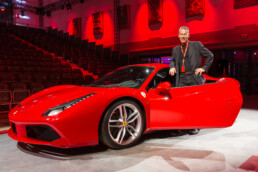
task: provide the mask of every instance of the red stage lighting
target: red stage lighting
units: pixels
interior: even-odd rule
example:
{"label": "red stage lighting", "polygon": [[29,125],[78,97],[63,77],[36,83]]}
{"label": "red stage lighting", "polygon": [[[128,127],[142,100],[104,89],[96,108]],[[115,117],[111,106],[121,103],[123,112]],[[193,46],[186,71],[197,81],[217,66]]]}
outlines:
{"label": "red stage lighting", "polygon": [[5,11],[5,7],[3,6],[0,7],[0,8],[3,13]]}

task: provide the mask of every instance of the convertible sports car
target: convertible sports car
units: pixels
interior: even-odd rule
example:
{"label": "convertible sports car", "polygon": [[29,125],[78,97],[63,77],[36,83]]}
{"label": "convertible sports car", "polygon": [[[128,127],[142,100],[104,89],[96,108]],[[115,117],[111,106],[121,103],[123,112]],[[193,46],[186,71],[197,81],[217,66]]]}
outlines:
{"label": "convertible sports car", "polygon": [[168,74],[169,69],[169,65],[161,64],[141,64],[126,66],[118,69],[100,78],[89,85],[84,86],[66,85],[57,86],[46,89],[31,96],[24,100],[10,111],[9,116],[11,128],[8,133],[10,137],[18,141],[28,143],[35,144],[48,145],[56,147],[66,148],[95,145],[101,141],[106,145],[114,149],[120,149],[132,146],[145,133],[156,130],[207,128],[215,128],[232,126],[239,112],[243,102],[239,82],[230,78],[214,78],[204,75],[206,82],[202,85],[186,87],[174,87],[174,78]]}

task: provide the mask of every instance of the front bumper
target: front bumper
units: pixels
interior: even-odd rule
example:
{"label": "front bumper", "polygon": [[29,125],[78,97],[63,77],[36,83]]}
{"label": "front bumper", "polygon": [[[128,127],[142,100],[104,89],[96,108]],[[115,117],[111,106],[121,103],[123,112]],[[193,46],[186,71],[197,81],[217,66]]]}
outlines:
{"label": "front bumper", "polygon": [[63,148],[68,148],[86,146],[97,145],[99,141],[98,134],[99,121],[104,110],[100,108],[94,99],[97,98],[93,96],[91,101],[82,101],[58,114],[58,115],[46,117],[42,117],[47,108],[43,106],[44,104],[40,106],[16,107],[10,111],[9,115],[9,119],[11,128],[8,133],[10,137],[17,141],[34,144],[46,145]]}
{"label": "front bumper", "polygon": [[57,147],[65,148],[70,147],[68,141],[60,136],[53,128],[47,125],[36,124],[34,125],[29,124],[29,125],[11,122],[10,123],[11,127],[8,132],[9,137],[10,137],[15,140],[22,142],[29,143],[33,144],[46,145]]}

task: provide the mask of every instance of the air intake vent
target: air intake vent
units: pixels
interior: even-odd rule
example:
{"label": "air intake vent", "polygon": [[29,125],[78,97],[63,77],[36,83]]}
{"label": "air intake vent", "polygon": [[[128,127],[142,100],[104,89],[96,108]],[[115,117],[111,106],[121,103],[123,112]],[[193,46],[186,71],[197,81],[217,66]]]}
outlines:
{"label": "air intake vent", "polygon": [[13,133],[17,134],[16,127],[14,123],[11,123],[11,126]]}
{"label": "air intake vent", "polygon": [[35,126],[31,126],[27,125],[26,127],[27,137],[28,137],[40,140],[45,141],[51,142],[56,140],[60,138],[62,138],[50,127],[45,125]]}

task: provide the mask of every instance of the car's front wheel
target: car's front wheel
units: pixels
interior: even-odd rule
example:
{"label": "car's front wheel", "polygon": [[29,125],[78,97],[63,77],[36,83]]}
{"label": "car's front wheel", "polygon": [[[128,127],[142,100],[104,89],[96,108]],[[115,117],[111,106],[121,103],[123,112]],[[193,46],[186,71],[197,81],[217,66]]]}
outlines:
{"label": "car's front wheel", "polygon": [[142,111],[139,105],[135,102],[131,100],[122,100],[113,104],[107,111],[102,121],[101,130],[101,139],[104,144],[114,149],[121,149],[129,147],[136,143],[139,139],[143,131],[145,119]]}

